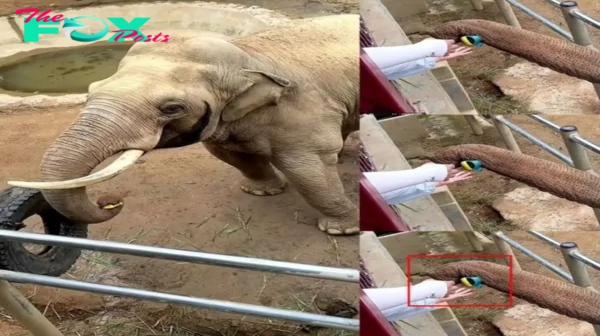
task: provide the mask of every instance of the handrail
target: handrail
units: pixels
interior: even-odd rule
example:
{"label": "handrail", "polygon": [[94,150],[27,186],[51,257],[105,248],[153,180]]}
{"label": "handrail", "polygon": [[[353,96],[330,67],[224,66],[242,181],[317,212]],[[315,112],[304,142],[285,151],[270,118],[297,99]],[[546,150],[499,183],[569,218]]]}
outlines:
{"label": "handrail", "polygon": [[547,19],[526,6],[514,0],[503,0],[505,1],[542,23],[544,25],[570,41],[573,41],[573,36],[569,32],[558,25]]}
{"label": "handrail", "polygon": [[61,236],[4,230],[0,230],[0,239],[29,243],[76,248],[111,253],[175,261],[196,263],[267,272],[284,274],[330,280],[359,283],[359,273],[356,269],[338,268],[279,261],[248,257],[209,253],[204,252],[139,245]]}
{"label": "handrail", "polygon": [[[598,291],[595,289],[587,271],[586,265],[600,271],[600,263],[590,258],[581,252],[575,242],[565,242],[561,243],[549,237],[542,233],[534,231],[528,231],[529,234],[552,247],[561,250],[563,257],[568,268],[568,272],[563,270],[512,239],[508,237],[502,232],[493,232],[492,236],[499,250],[513,257],[513,267],[520,270],[520,266],[514,255],[511,247],[515,248],[534,260],[573,284],[591,291],[596,292]],[[600,325],[593,325],[594,329],[597,336],[600,336]]]}
{"label": "handrail", "polygon": [[569,282],[573,282],[572,276],[567,272],[561,269],[557,266],[553,264],[549,261],[539,256],[533,252],[517,242],[508,237],[502,232],[497,232],[493,234],[504,241],[511,246],[515,248],[547,268],[556,274],[560,276]]}
{"label": "handrail", "polygon": [[[514,7],[539,21],[544,25],[568,40],[584,47],[594,47],[591,37],[587,29],[588,25],[600,30],[600,20],[595,19],[580,10],[576,1],[544,0],[549,4],[560,9],[568,30],[563,29],[563,28],[524,5],[514,0],[495,0],[506,21],[510,25],[517,28],[522,28],[512,9]],[[600,99],[600,83],[593,83],[596,94]]]}
{"label": "handrail", "polygon": [[503,116],[495,115],[494,118],[497,121],[505,125],[512,130],[538,146],[540,147],[569,165],[573,166],[573,161],[569,156],[564,154],[550,145],[534,136],[517,125],[508,120]]}
{"label": "handrail", "polygon": [[[503,140],[509,150],[520,152],[520,148],[511,131],[521,135],[525,138],[571,166],[575,168],[591,174],[598,175],[592,168],[591,162],[587,154],[586,149],[588,149],[595,153],[600,154],[600,147],[580,135],[576,126],[569,125],[563,126],[558,125],[540,115],[528,115],[532,120],[536,121],[545,127],[555,132],[560,133],[568,151],[568,156],[557,149],[539,139],[534,135],[528,132],[512,122],[508,120],[504,116],[494,115],[492,118],[500,136]],[[600,223],[600,209],[593,209],[598,222]]]}
{"label": "handrail", "polygon": [[273,318],[324,327],[327,327],[359,331],[359,321],[357,320],[276,308],[240,303],[236,303],[219,300],[198,298],[124,287],[87,282],[19,272],[0,270],[0,279],[16,283],[24,283],[100,294],[134,298],[144,300],[159,302],[164,302],[239,314]]}
{"label": "handrail", "polygon": [[[43,315],[36,311],[26,298],[7,282],[25,283],[107,295],[120,296],[152,301],[178,304],[220,311],[278,319],[311,325],[355,331],[359,331],[359,320],[256,305],[218,300],[184,296],[133,288],[116,286],[6,270],[0,270],[0,305],[35,336],[63,336]],[[60,236],[5,230],[0,230],[0,239],[28,243],[60,246],[168,260],[197,263],[300,276],[322,279],[360,283],[360,274],[358,270],[277,261],[255,258],[216,254],[194,251],[156,247]]]}

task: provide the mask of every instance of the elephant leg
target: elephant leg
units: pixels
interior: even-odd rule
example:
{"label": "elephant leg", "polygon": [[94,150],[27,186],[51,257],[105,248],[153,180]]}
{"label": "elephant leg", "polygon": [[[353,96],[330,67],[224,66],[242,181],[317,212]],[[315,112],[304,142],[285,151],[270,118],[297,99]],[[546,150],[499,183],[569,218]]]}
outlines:
{"label": "elephant leg", "polygon": [[[338,153],[337,155],[338,157],[338,164],[343,164],[344,162],[343,158],[342,158],[344,151],[344,146],[342,146],[342,147]],[[343,131],[342,134],[342,138],[344,143],[345,143],[347,139],[352,132],[347,131]]]}
{"label": "elephant leg", "polygon": [[337,152],[319,155],[314,153],[303,153],[293,152],[274,156],[273,163],[283,173],[310,205],[320,211],[323,215],[319,220],[319,229],[333,235],[349,235],[359,233],[358,214],[358,209],[347,197],[337,170]]}
{"label": "elephant leg", "polygon": [[242,174],[245,177],[240,186],[243,191],[249,194],[260,196],[276,195],[282,193],[285,187],[285,182],[277,173],[271,164],[268,157],[247,153],[230,151],[215,145],[204,143],[206,149],[213,155],[228,164],[238,169]]}

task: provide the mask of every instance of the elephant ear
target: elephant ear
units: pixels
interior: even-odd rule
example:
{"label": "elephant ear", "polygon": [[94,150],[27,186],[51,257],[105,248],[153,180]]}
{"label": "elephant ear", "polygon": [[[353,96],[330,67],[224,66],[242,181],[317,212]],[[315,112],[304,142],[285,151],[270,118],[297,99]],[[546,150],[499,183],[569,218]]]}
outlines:
{"label": "elephant ear", "polygon": [[291,81],[287,79],[277,75],[265,72],[252,70],[243,70],[250,79],[227,104],[221,114],[222,121],[229,122],[234,121],[243,117],[248,113],[260,107],[271,105],[277,105],[280,97],[292,87]]}

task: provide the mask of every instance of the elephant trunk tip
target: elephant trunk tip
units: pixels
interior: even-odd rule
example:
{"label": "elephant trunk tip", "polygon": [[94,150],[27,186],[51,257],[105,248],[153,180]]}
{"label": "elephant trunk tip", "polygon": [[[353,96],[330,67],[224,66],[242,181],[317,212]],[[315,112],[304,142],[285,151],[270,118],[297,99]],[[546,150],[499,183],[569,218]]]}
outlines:
{"label": "elephant trunk tip", "polygon": [[42,190],[42,193],[47,202],[57,211],[67,218],[75,222],[85,224],[94,224],[106,222],[117,216],[123,210],[124,203],[122,198],[113,195],[100,197],[95,203],[90,200],[86,192],[85,187],[67,190]]}
{"label": "elephant trunk tip", "polygon": [[122,198],[115,195],[106,195],[101,197],[97,200],[97,204],[101,209],[106,210],[114,210],[118,209],[120,210],[124,205],[123,199]]}

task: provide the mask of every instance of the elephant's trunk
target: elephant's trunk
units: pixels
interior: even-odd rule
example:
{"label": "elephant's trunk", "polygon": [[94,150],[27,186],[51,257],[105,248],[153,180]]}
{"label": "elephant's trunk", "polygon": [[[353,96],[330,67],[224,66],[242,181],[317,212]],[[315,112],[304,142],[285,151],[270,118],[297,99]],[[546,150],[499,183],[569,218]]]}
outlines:
{"label": "elephant's trunk", "polygon": [[[513,295],[516,297],[563,315],[594,324],[600,324],[600,294],[571,284],[564,281],[557,280],[521,270],[514,270],[513,281]],[[466,261],[452,263],[436,269],[427,274],[435,280],[452,281],[464,277],[480,277],[485,285],[505,293],[509,293],[509,267],[493,263],[480,261]]]}
{"label": "elephant's trunk", "polygon": [[596,83],[600,83],[600,53],[592,49],[580,46],[565,40],[548,36],[490,21],[480,20],[461,20],[447,23],[437,27],[428,33],[435,38],[457,40],[466,35],[479,35],[485,44],[564,74]]}
{"label": "elephant's trunk", "polygon": [[[44,155],[41,166],[41,176],[44,181],[49,182],[70,180],[86,176],[100,163],[122,150],[127,149],[119,139],[124,139],[124,131],[118,122],[102,116],[93,112],[86,111],[54,142]],[[107,197],[107,201],[99,201],[98,205],[91,201],[86,192],[86,186],[71,189],[57,190],[42,190],[44,197],[52,207],[66,217],[75,221],[85,223],[97,223],[106,221],[114,217],[121,211],[122,207],[118,206],[108,209],[102,208],[108,204],[122,204],[122,200],[116,196]]]}
{"label": "elephant's trunk", "polygon": [[600,177],[560,164],[492,146],[482,145],[459,145],[445,148],[425,157],[433,162],[441,164],[453,164],[458,167],[461,161],[468,160],[479,160],[484,168],[554,195],[559,197],[595,208],[600,208]]}

